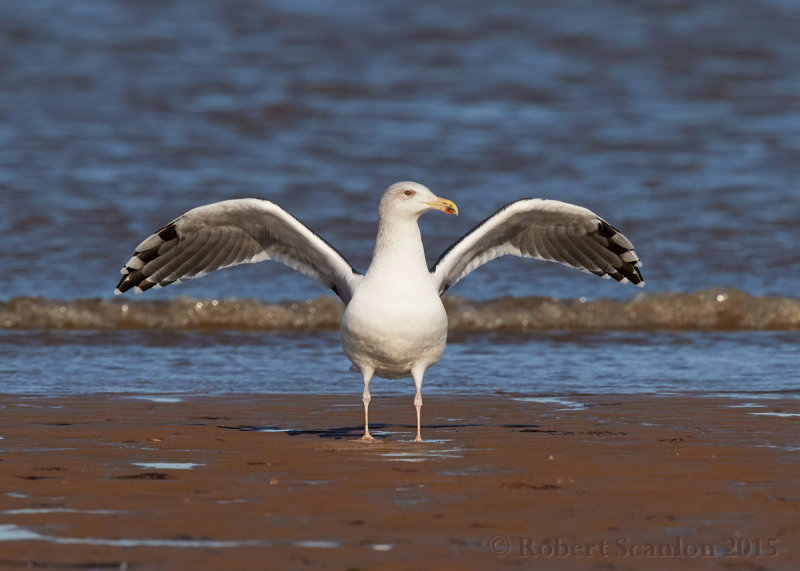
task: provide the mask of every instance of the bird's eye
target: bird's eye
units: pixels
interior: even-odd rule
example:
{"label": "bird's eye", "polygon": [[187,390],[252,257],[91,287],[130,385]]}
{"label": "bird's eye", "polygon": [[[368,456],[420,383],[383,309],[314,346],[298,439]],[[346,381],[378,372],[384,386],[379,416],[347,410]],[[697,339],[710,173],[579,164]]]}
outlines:
{"label": "bird's eye", "polygon": [[404,195],[410,197],[414,195],[416,193],[412,190],[408,189],[404,191]]}

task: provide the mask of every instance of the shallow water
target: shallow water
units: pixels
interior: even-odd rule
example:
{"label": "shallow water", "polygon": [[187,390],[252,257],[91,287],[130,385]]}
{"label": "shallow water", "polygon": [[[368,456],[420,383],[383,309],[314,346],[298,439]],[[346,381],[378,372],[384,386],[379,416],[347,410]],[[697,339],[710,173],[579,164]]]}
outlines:
{"label": "shallow water", "polygon": [[[428,214],[420,220],[430,260],[489,213],[519,197],[538,196],[575,202],[593,209],[631,238],[644,262],[645,292],[542,262],[503,259],[485,266],[451,289],[453,341],[443,362],[428,373],[427,390],[641,391],[797,389],[797,285],[800,281],[797,226],[800,171],[800,9],[790,0],[734,0],[713,4],[649,0],[635,3],[576,1],[522,5],[512,2],[321,3],[292,0],[217,3],[200,0],[117,2],[29,0],[4,11],[0,26],[0,327],[11,328],[0,335],[0,392],[361,390],[337,344],[335,302],[309,317],[306,303],[327,293],[320,285],[274,263],[236,268],[120,302],[108,302],[122,266],[140,239],[194,205],[251,195],[277,201],[336,246],[361,271],[369,262],[376,225],[376,203],[383,189],[395,180],[416,179],[459,204],[459,218]],[[248,310],[192,308],[193,304],[228,300]],[[168,331],[127,331],[155,326]]]}
{"label": "shallow water", "polygon": [[[491,394],[499,391],[514,394],[713,392],[746,392],[797,391],[797,347],[800,342],[800,332],[668,332],[553,331],[520,333],[489,332],[452,334],[443,359],[426,373],[423,394]],[[3,392],[43,394],[76,394],[97,392],[176,393],[352,393],[354,405],[360,405],[361,377],[350,371],[336,332],[185,332],[143,330],[107,332],[88,331],[8,332],[0,333],[0,374],[3,378]],[[371,385],[372,395],[391,394],[413,394],[413,381],[375,379]]]}

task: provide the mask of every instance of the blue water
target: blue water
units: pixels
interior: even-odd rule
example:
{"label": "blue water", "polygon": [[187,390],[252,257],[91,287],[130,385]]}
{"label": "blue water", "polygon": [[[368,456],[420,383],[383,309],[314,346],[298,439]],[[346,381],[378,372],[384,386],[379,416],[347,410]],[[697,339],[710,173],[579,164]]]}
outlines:
{"label": "blue water", "polygon": [[[376,204],[384,188],[396,180],[415,179],[459,204],[459,218],[429,213],[420,222],[431,261],[451,242],[501,205],[525,196],[556,198],[589,207],[631,237],[642,260],[647,292],[689,292],[720,286],[737,288],[752,296],[796,297],[800,274],[797,219],[800,214],[800,4],[789,0],[732,0],[714,3],[649,0],[634,3],[571,0],[560,2],[462,2],[170,1],[0,0],[0,302],[22,295],[71,300],[110,297],[121,267],[142,238],[194,205],[254,195],[275,200],[335,245],[360,270],[368,265],[376,227]],[[455,335],[444,360],[428,373],[430,390],[567,392],[798,389],[797,333],[574,333]],[[361,391],[333,333],[4,331],[0,336],[0,391]],[[639,291],[551,264],[505,259],[484,266],[447,293],[477,299],[532,295],[628,299]],[[151,299],[204,298],[308,299],[328,293],[319,284],[272,263],[231,269],[146,295]]]}
{"label": "blue water", "polygon": [[[628,332],[540,332],[507,334],[497,333],[452,334],[444,358],[425,373],[424,394],[450,394],[695,393],[699,392],[740,393],[784,392],[800,395],[797,372],[800,332],[676,333]],[[259,392],[272,393],[348,393],[358,402],[363,387],[360,375],[350,371],[336,332],[294,333],[256,332],[154,332],[150,331],[88,332],[0,332],[0,375],[4,393],[59,394],[110,392],[206,394]],[[371,384],[372,394],[414,394],[412,379],[390,380],[376,378]]]}

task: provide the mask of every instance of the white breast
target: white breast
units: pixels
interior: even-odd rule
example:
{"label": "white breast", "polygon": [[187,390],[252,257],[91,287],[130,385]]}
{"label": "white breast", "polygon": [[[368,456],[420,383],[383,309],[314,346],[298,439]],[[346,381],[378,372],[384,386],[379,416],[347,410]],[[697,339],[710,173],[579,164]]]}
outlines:
{"label": "white breast", "polygon": [[340,332],[345,353],[357,368],[364,366],[373,368],[378,375],[389,378],[407,377],[414,365],[422,365],[426,368],[439,360],[443,354],[447,335],[447,316],[440,298],[428,274],[417,281],[401,275],[389,280],[385,275],[376,280],[369,273],[359,285],[341,320]]}

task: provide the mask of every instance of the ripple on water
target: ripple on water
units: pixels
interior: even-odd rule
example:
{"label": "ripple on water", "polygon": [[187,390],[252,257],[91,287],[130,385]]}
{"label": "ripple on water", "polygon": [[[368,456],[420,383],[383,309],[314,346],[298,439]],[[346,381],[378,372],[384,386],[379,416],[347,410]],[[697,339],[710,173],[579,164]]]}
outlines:
{"label": "ripple on water", "polygon": [[133,462],[132,464],[145,469],[157,469],[166,470],[170,469],[179,470],[187,470],[206,465],[203,463],[181,462]]}

